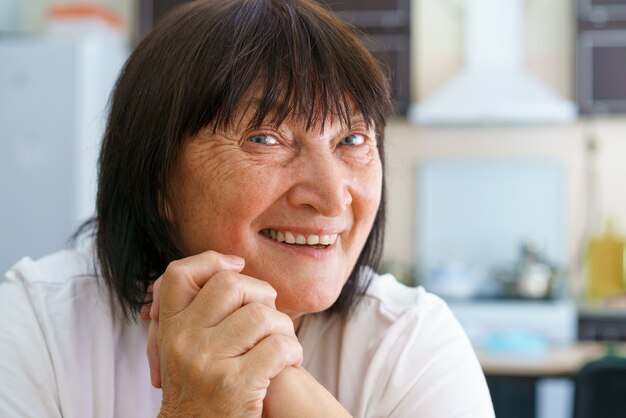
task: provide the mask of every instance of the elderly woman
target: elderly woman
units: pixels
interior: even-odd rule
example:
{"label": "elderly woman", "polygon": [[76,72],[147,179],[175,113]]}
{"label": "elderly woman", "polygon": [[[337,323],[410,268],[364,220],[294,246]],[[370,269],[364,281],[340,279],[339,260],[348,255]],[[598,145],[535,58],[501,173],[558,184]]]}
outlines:
{"label": "elderly woman", "polygon": [[493,411],[485,381],[467,338],[443,301],[419,288],[411,289],[374,272],[380,256],[384,222],[383,132],[390,103],[387,83],[377,63],[359,42],[354,31],[312,0],[207,0],[184,5],[169,16],[135,49],[116,84],[101,152],[96,216],[90,225],[95,238],[76,248],[38,260],[23,259],[8,272],[0,287],[0,416],[57,417],[228,417],[241,416],[322,417],[493,417]]}

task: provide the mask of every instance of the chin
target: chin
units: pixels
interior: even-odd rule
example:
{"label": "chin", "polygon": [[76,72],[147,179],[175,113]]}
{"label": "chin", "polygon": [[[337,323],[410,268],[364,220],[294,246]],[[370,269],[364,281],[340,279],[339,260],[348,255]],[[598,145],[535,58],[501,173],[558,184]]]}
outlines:
{"label": "chin", "polygon": [[340,295],[341,287],[329,291],[329,289],[313,289],[306,291],[295,289],[296,291],[277,289],[278,295],[276,302],[277,309],[291,316],[296,315],[314,313],[320,312],[330,308]]}

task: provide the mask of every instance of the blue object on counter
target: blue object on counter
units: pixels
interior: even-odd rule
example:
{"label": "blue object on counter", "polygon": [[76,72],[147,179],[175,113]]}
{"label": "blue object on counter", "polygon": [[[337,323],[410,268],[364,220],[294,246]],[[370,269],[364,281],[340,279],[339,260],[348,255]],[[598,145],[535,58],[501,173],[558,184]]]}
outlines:
{"label": "blue object on counter", "polygon": [[543,356],[547,351],[549,347],[549,343],[546,338],[538,334],[523,330],[509,330],[490,335],[485,342],[484,346],[484,350],[491,354],[511,355],[533,357]]}

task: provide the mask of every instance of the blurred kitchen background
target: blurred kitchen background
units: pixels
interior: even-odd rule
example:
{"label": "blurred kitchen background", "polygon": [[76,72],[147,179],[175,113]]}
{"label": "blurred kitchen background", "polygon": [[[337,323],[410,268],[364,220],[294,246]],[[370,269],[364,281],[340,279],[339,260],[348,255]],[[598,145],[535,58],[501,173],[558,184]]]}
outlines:
{"label": "blurred kitchen background", "polygon": [[[626,210],[626,0],[334,0],[327,3],[363,31],[365,41],[391,74],[397,110],[386,131],[388,222],[383,268],[410,285],[422,285],[446,299],[467,331],[481,360],[499,418],[626,417],[626,375],[623,356],[626,334],[625,252]],[[104,122],[106,101],[119,69],[130,50],[165,12],[183,0],[0,0],[0,269],[4,271],[23,255],[38,257],[62,247],[76,227],[93,212],[95,162]]]}

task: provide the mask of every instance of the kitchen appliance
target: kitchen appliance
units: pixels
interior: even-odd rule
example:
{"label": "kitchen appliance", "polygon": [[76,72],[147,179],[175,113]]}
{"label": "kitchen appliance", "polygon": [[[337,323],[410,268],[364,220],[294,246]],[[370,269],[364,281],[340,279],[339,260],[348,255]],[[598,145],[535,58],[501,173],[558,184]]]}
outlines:
{"label": "kitchen appliance", "polygon": [[560,97],[547,86],[523,69],[523,22],[524,0],[465,0],[463,4],[465,13],[464,28],[464,67],[461,72],[434,94],[409,109],[409,117],[417,124],[446,125],[524,124],[541,123],[560,123],[574,120],[577,113],[576,106],[571,102]]}
{"label": "kitchen appliance", "polygon": [[0,192],[3,202],[0,206],[0,270],[4,272],[21,257],[26,255],[36,258],[65,247],[69,238],[78,225],[93,214],[95,193],[96,161],[105,121],[107,100],[118,73],[128,53],[125,36],[119,29],[111,26],[96,16],[82,15],[81,19],[62,17],[53,20],[44,35],[38,37],[2,36],[0,41]]}

